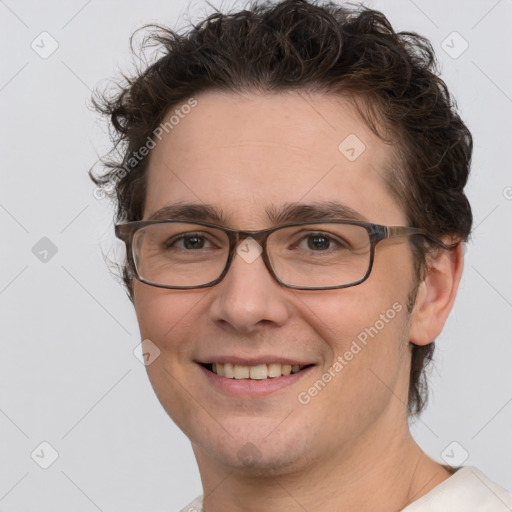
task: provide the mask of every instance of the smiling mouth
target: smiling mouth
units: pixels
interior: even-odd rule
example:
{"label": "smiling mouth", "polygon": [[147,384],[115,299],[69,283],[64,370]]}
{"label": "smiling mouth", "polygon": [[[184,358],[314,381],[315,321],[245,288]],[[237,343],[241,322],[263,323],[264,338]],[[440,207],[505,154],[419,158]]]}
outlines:
{"label": "smiling mouth", "polygon": [[303,370],[314,365],[293,365],[277,363],[263,364],[249,366],[226,363],[210,363],[201,365],[206,369],[220,376],[240,380],[263,380],[285,376],[298,373]]}

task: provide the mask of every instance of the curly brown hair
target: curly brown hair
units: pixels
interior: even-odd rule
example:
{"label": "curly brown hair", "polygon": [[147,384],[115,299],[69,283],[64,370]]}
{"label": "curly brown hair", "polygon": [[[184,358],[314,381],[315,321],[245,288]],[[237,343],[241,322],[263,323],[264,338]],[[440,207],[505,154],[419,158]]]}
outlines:
{"label": "curly brown hair", "polygon": [[[92,170],[88,173],[97,186],[110,189],[116,204],[117,222],[141,220],[144,211],[146,174],[149,154],[141,152],[171,109],[188,101],[202,91],[215,89],[236,93],[254,90],[270,93],[292,90],[310,90],[341,95],[351,98],[371,130],[392,147],[395,165],[386,175],[387,186],[404,210],[411,226],[425,228],[435,237],[450,235],[456,240],[467,241],[472,223],[471,208],[463,190],[468,179],[473,145],[471,134],[457,113],[456,105],[439,73],[433,48],[427,39],[413,32],[395,32],[383,13],[363,7],[345,7],[329,1],[286,0],[278,2],[252,2],[244,10],[227,14],[217,11],[182,34],[160,25],[148,25],[141,29],[151,29],[142,43],[142,50],[156,47],[163,55],[131,76],[124,75],[114,88],[95,92],[92,101],[95,109],[109,119],[113,149],[101,162],[106,169],[101,176]],[[433,355],[433,342],[425,346],[412,345],[408,408],[411,415],[419,414],[426,404],[428,392],[425,370]],[[429,250],[428,242],[421,237],[412,237],[411,244],[415,258],[418,283],[426,267]],[[122,268],[122,277],[129,296],[133,301],[133,275],[126,261]]]}

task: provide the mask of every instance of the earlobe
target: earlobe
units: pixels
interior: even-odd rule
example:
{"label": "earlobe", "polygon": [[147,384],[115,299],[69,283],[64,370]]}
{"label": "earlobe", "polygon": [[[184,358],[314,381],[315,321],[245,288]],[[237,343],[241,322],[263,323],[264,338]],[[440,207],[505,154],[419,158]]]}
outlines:
{"label": "earlobe", "polygon": [[[409,336],[411,343],[418,345],[427,345],[436,339],[442,330],[454,303],[463,269],[463,247],[461,241],[455,248],[448,250],[442,250],[428,262],[428,267],[424,279],[419,285],[415,305],[411,315],[411,326]],[[442,240],[449,244],[452,240]]]}

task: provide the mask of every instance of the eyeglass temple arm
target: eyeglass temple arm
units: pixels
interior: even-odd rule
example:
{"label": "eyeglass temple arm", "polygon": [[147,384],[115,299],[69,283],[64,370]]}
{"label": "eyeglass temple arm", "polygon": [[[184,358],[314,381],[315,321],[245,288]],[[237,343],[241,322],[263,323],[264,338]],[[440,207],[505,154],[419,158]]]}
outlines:
{"label": "eyeglass temple arm", "polygon": [[431,235],[427,230],[420,228],[409,227],[395,226],[388,226],[387,229],[386,238],[391,238],[403,236],[421,235],[426,237],[432,242],[444,249],[450,250],[456,248],[460,241],[456,241],[449,245],[445,244],[442,240]]}

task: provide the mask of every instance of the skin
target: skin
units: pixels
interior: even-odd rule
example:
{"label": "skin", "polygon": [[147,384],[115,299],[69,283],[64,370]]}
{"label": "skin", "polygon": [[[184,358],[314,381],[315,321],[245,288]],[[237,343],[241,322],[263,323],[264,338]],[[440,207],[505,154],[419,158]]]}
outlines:
{"label": "skin", "polygon": [[[462,271],[462,250],[444,251],[431,263],[425,278],[417,287],[416,302],[411,315],[406,307],[415,284],[412,257],[407,237],[379,242],[371,277],[360,285],[340,290],[300,291],[283,287],[272,278],[260,257],[250,264],[236,255],[225,280],[211,288],[191,290],[166,290],[134,282],[134,301],[142,339],[150,339],[162,353],[147,369],[151,383],[165,410],[192,442],[204,487],[206,511],[320,510],[397,511],[421,496],[450,476],[449,471],[422,452],[409,433],[406,409],[410,363],[410,343],[428,344],[440,334],[453,303]],[[164,206],[180,202],[212,204],[223,209],[228,227],[250,230],[272,227],[264,208],[291,202],[308,203],[335,200],[350,206],[371,222],[387,225],[408,225],[405,213],[385,185],[386,164],[391,161],[392,149],[372,134],[346,98],[302,92],[239,95],[210,91],[195,96],[199,104],[153,148],[149,168],[145,219]],[[306,376],[267,397],[243,399],[225,395],[209,385],[196,361],[221,354],[247,357],[271,354],[315,363]],[[326,372],[365,328],[371,326],[396,302],[404,307],[307,405],[296,399]],[[337,148],[350,133],[363,141],[367,149],[352,163]],[[239,455],[249,450],[254,455],[251,463]]]}

